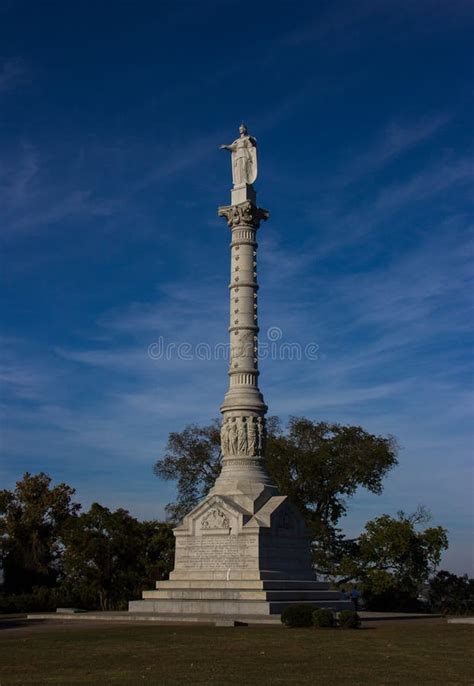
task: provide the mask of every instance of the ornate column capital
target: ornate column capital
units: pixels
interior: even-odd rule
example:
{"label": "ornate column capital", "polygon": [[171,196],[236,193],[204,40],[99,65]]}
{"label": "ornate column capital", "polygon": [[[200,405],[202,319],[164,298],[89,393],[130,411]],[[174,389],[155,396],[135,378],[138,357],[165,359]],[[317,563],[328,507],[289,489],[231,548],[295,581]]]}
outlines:
{"label": "ornate column capital", "polygon": [[226,218],[229,228],[232,229],[238,226],[243,225],[250,226],[256,229],[260,226],[261,221],[266,221],[269,217],[269,211],[255,206],[252,202],[248,201],[241,204],[218,207],[218,215]]}

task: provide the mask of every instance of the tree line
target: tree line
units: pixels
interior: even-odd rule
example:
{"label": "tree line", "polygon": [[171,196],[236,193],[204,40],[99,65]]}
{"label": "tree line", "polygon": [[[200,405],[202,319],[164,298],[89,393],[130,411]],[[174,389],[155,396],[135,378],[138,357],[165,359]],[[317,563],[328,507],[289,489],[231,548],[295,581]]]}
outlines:
{"label": "tree line", "polygon": [[[75,490],[64,482],[53,487],[51,477],[43,473],[33,475],[26,473],[13,490],[0,490],[0,561],[4,572],[0,596],[0,611],[52,610],[61,605],[103,610],[126,609],[128,600],[140,597],[142,589],[153,588],[157,579],[166,578],[173,567],[174,541],[172,529],[207,493],[219,474],[221,459],[219,421],[208,426],[187,426],[183,431],[170,434],[165,454],[155,462],[154,471],[159,478],[176,482],[177,499],[167,506],[168,521],[139,521],[123,509],[112,510],[94,502],[87,512],[74,500]],[[368,522],[358,539],[346,539],[339,524],[346,514],[349,501],[360,488],[376,494],[382,493],[384,477],[397,465],[398,446],[394,438],[371,434],[360,427],[314,422],[305,418],[291,418],[286,428],[275,416],[267,421],[266,457],[268,470],[282,493],[287,494],[303,515],[312,533],[312,549],[315,572],[341,588],[357,582],[368,608],[380,610],[420,610],[420,593],[430,580],[430,602],[433,609],[461,612],[474,610],[474,581],[445,572],[435,573],[448,542],[447,532],[442,526],[430,526],[430,515],[423,506],[409,514],[399,511],[395,517],[384,513]]]}
{"label": "tree line", "polygon": [[157,579],[167,576],[173,567],[174,539],[170,523],[158,521],[139,521],[123,509],[112,510],[94,502],[88,511],[82,511],[81,505],[73,501],[75,489],[63,483],[53,486],[50,476],[43,473],[32,475],[27,472],[12,491],[0,490],[0,558],[3,571],[3,584],[0,596],[0,609],[5,612],[47,610],[55,610],[59,605],[103,610],[126,609],[128,600],[140,597],[142,589],[153,587]]}

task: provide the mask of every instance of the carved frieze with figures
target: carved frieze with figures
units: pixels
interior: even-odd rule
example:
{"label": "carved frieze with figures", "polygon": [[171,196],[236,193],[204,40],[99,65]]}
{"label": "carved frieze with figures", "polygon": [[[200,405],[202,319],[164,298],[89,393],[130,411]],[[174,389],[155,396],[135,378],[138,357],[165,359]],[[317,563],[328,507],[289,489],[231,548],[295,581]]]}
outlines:
{"label": "carved frieze with figures", "polygon": [[263,417],[241,416],[236,417],[228,417],[224,418],[221,430],[221,447],[224,457],[235,456],[263,456],[265,445],[265,421]]}
{"label": "carved frieze with figures", "polygon": [[205,530],[218,529],[229,529],[230,527],[229,519],[223,511],[216,507],[214,507],[204,516],[201,522],[201,529]]}

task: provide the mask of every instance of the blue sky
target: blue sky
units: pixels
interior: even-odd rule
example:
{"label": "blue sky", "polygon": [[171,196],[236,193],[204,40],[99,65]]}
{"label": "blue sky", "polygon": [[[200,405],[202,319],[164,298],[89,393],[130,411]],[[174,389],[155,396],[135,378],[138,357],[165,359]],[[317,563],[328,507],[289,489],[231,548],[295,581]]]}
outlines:
{"label": "blue sky", "polygon": [[260,321],[262,342],[269,327],[280,327],[283,341],[318,345],[318,360],[261,360],[261,386],[272,414],[360,424],[372,432],[396,435],[401,446],[399,466],[388,478],[383,495],[357,494],[343,523],[348,534],[357,534],[369,517],[426,504],[435,522],[449,528],[451,544],[442,565],[459,573],[473,572],[472,437],[472,50],[473,10],[470,2],[256,2],[22,2],[0,4],[0,225],[2,237],[2,448],[0,474],[2,486],[11,487],[24,471],[43,471],[76,487],[79,501],[126,508],[139,517],[161,517],[174,489],[151,474],[154,460],[163,453],[168,432],[216,418],[227,384],[225,360],[151,359],[147,349],[161,338],[167,343],[227,342],[228,229],[215,210],[229,201],[230,163],[218,146],[232,141],[243,118],[259,143],[258,202],[272,212],[259,237]]}

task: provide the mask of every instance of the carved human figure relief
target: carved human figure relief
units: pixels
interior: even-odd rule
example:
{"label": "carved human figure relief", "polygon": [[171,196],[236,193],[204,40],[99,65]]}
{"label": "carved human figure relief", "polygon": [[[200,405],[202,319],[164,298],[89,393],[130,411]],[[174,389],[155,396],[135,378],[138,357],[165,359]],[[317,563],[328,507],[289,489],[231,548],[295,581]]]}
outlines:
{"label": "carved human figure relief", "polygon": [[253,417],[249,417],[247,423],[247,431],[248,451],[248,455],[252,456],[257,454],[258,446],[258,440],[256,424]]}
{"label": "carved human figure relief", "polygon": [[221,510],[216,507],[210,510],[210,512],[205,515],[201,522],[201,529],[206,530],[213,529],[217,529],[224,528],[229,529],[230,525],[228,517]]}
{"label": "carved human figure relief", "polygon": [[258,443],[258,454],[263,456],[265,448],[265,427],[263,418],[258,416],[257,421]]}
{"label": "carved human figure relief", "polygon": [[221,450],[224,456],[229,453],[229,422],[225,419],[222,424],[220,433],[221,437]]}
{"label": "carved human figure relief", "polygon": [[229,431],[229,450],[230,454],[234,455],[238,455],[238,430],[235,418],[233,418],[230,424]]}
{"label": "carved human figure relief", "polygon": [[229,145],[221,145],[220,148],[230,150],[232,157],[232,171],[233,185],[237,186],[245,184],[253,184],[257,177],[257,166],[256,139],[248,134],[247,127],[242,123],[239,128],[240,137]]}
{"label": "carved human figure relief", "polygon": [[247,443],[247,433],[246,418],[240,418],[238,425],[238,454],[242,455],[246,455],[248,450]]}
{"label": "carved human figure relief", "polygon": [[233,456],[262,456],[265,448],[265,420],[261,417],[234,417],[224,419],[221,429],[221,449],[224,457]]}

